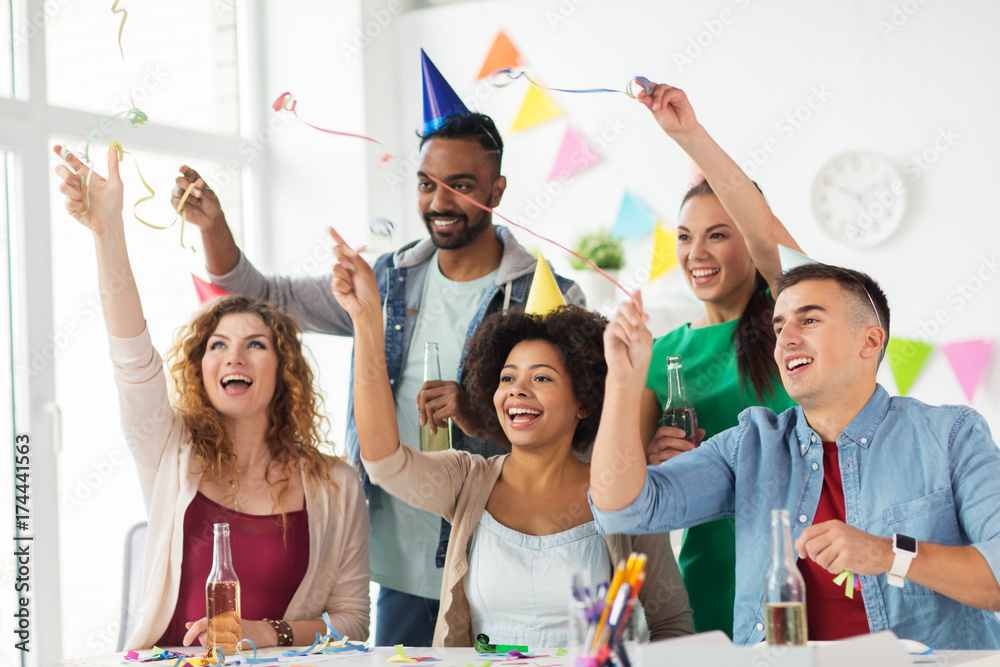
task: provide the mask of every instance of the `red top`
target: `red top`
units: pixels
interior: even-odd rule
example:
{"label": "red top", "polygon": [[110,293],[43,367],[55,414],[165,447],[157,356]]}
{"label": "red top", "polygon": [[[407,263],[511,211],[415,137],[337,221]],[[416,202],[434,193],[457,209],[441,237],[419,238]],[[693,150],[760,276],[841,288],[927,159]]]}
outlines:
{"label": "red top", "polygon": [[[845,585],[837,585],[832,582],[837,575],[829,572],[808,558],[797,561],[800,571],[805,581],[809,640],[833,640],[870,633],[866,612],[860,590],[855,590],[853,600],[845,596]],[[836,442],[824,442],[824,481],[813,525],[832,520],[845,522],[846,510]]]}
{"label": "red top", "polygon": [[160,646],[180,646],[187,631],[184,624],[206,617],[206,600],[205,585],[212,566],[214,523],[229,523],[232,559],[235,572],[240,581],[242,618],[252,620],[267,618],[281,619],[307,570],[309,551],[308,519],[306,509],[286,514],[287,531],[283,530],[281,515],[250,515],[225,508],[198,492],[186,510],[184,522],[184,546],[178,597],[173,616],[164,634],[156,644]]}

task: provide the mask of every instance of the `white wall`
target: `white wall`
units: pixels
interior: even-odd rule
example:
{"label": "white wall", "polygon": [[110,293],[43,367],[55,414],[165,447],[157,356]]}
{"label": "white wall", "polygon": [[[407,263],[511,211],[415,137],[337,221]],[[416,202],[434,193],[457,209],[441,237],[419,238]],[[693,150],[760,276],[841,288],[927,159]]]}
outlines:
{"label": "white wall", "polygon": [[[658,0],[520,0],[456,3],[436,8],[395,12],[386,0],[363,0],[363,20],[392,16],[387,26],[375,30],[364,50],[367,132],[386,141],[396,154],[414,149],[421,116],[419,50],[422,46],[461,96],[495,118],[506,141],[504,170],[510,184],[500,212],[562,242],[572,242],[580,232],[611,225],[625,187],[637,193],[671,223],[691,170],[686,158],[657,128],[642,107],[622,95],[554,95],[566,115],[520,134],[508,130],[526,90],[523,80],[501,89],[490,89],[473,81],[498,29],[503,28],[524,56],[529,72],[547,85],[562,87],[620,87],[636,73],[686,89],[703,124],[738,161],[748,160],[773,138],[778,149],[752,170],[776,211],[810,255],[872,273],[885,288],[893,308],[892,333],[920,339],[937,314],[945,321],[928,338],[933,344],[1000,335],[1000,283],[992,266],[1000,252],[997,215],[988,197],[1000,179],[1000,128],[994,119],[1000,100],[1000,44],[993,33],[1000,19],[1000,5],[986,1],[857,0],[834,3],[733,0],[694,3]],[[810,211],[809,198],[814,173],[831,157],[850,148],[880,152],[912,177],[909,210],[900,230],[879,246],[858,250],[827,237]],[[568,121],[592,139],[609,127],[621,132],[606,148],[603,163],[571,180],[546,209],[530,206],[547,201],[545,180]],[[421,235],[412,179],[394,189],[368,159],[368,202],[371,216],[385,215],[402,225],[405,239]],[[932,403],[965,403],[965,398],[942,352],[934,352],[909,394]],[[692,300],[676,272],[644,288],[660,308],[656,326],[661,332],[691,316]],[[997,428],[1000,423],[1000,350],[994,354],[973,405]],[[641,274],[650,248],[632,248],[629,274]],[[543,248],[556,266],[568,266],[560,252]],[[934,162],[921,171],[911,159],[924,154]],[[880,381],[894,392],[892,375],[884,368]],[[518,234],[530,247],[543,247],[523,232]],[[942,132],[956,137],[947,143],[934,143]],[[795,127],[785,116],[809,117]]]}

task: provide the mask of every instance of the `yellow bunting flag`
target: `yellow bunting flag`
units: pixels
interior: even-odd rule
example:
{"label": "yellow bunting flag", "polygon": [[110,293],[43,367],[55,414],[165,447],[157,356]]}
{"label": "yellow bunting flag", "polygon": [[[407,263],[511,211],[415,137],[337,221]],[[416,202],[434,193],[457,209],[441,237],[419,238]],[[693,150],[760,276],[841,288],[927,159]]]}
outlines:
{"label": "yellow bunting flag", "polygon": [[887,348],[887,354],[892,371],[897,384],[898,391],[901,396],[906,396],[923,367],[934,346],[923,342],[894,337],[889,340]]}
{"label": "yellow bunting flag", "polygon": [[676,237],[665,229],[660,220],[655,229],[655,237],[653,254],[649,280],[651,281],[676,266],[677,262],[675,250],[676,244]]}
{"label": "yellow bunting flag", "polygon": [[510,130],[524,130],[538,125],[561,115],[562,111],[549,94],[533,84],[529,88],[524,100],[512,125]]}
{"label": "yellow bunting flag", "polygon": [[545,315],[566,303],[564,298],[547,263],[544,258],[543,254],[539,251],[538,260],[524,311],[529,314]]}

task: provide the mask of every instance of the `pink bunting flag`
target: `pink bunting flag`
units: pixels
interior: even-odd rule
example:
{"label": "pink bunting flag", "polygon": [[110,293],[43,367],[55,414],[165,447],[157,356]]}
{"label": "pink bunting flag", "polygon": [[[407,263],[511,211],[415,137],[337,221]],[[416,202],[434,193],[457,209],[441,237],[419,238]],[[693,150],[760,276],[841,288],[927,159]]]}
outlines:
{"label": "pink bunting flag", "polygon": [[549,181],[566,179],[600,162],[602,157],[595,151],[581,134],[571,126],[567,126],[566,132],[556,160],[548,177]]}
{"label": "pink bunting flag", "polygon": [[994,341],[989,339],[979,339],[945,344],[938,346],[947,358],[967,398],[968,402],[972,403],[974,394],[982,379],[988,362]]}
{"label": "pink bunting flag", "polygon": [[228,295],[229,293],[222,289],[192,274],[192,277],[200,305],[204,305],[209,302],[219,297]]}

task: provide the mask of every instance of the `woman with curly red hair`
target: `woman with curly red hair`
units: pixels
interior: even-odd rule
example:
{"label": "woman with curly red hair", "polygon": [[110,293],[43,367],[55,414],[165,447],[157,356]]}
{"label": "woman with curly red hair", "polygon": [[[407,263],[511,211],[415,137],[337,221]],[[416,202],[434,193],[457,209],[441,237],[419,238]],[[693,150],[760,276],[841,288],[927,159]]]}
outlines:
{"label": "woman with curly red hair", "polygon": [[543,317],[514,310],[497,313],[484,320],[469,341],[465,357],[465,387],[474,405],[484,415],[498,420],[511,445],[511,453],[487,459],[465,451],[424,452],[401,443],[385,361],[380,297],[372,269],[334,233],[338,263],[334,268],[333,295],[351,316],[355,328],[354,403],[362,459],[373,482],[415,507],[441,515],[453,525],[445,561],[440,608],[433,639],[434,646],[473,646],[475,636],[486,633],[492,643],[563,647],[567,643],[568,601],[572,574],[579,573],[593,585],[610,579],[614,565],[634,550],[648,555],[646,584],[639,597],[638,635],[657,639],[686,634],[693,630],[691,613],[667,534],[632,537],[623,535],[600,536],[588,506],[589,465],[580,458],[596,434],[604,392],[603,332],[608,320],[578,307],[565,306]]}
{"label": "woman with curly red hair", "polygon": [[258,300],[226,296],[207,305],[179,334],[168,361],[176,395],[171,407],[163,362],[152,345],[126,250],[122,212],[122,188],[116,153],[109,154],[108,179],[93,174],[71,154],[56,168],[67,211],[93,233],[98,260],[98,281],[114,366],[125,438],[135,461],[149,518],[144,565],[144,608],[128,644],[132,648],[207,643],[205,582],[212,564],[213,523],[230,524],[233,564],[241,583],[242,636],[261,646],[308,644],[327,627],[321,617],[325,611],[338,632],[356,639],[367,638],[369,622],[368,518],[363,494],[355,472],[342,460],[324,454],[322,399],[314,390],[312,373],[303,355],[299,328],[286,314]]}

